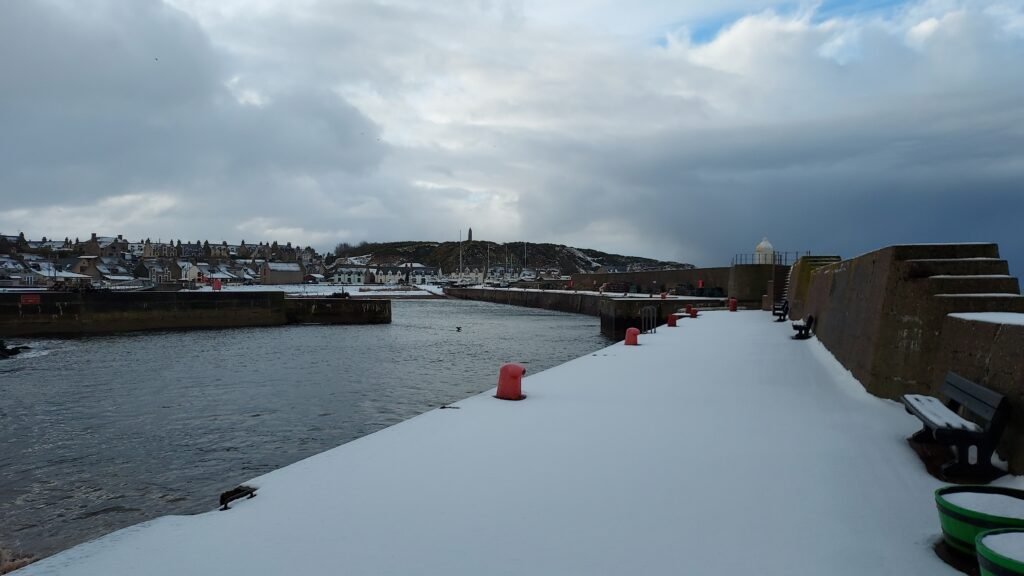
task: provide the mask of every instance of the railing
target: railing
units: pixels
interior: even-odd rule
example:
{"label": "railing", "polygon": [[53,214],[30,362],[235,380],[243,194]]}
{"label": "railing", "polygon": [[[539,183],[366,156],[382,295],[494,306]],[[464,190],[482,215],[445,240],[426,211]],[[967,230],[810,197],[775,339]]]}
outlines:
{"label": "railing", "polygon": [[641,324],[641,333],[656,333],[658,307],[652,306],[645,306],[640,310]]}
{"label": "railing", "polygon": [[810,256],[810,251],[801,252],[797,251],[789,252],[782,252],[776,251],[769,254],[756,253],[738,254],[734,255],[731,264],[736,265],[764,264],[785,265],[792,265],[802,256]]}

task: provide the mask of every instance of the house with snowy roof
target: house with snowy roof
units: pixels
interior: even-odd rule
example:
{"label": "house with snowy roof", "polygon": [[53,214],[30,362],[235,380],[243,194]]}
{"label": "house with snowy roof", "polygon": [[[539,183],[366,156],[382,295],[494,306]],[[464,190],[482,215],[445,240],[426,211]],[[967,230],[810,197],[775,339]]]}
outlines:
{"label": "house with snowy roof", "polygon": [[237,282],[249,284],[259,281],[259,276],[258,267],[252,266],[244,262],[234,261],[230,261],[220,266],[235,277]]}
{"label": "house with snowy roof", "polygon": [[231,250],[226,241],[223,241],[219,244],[208,244],[210,258],[225,259],[231,257]]}
{"label": "house with snowy roof", "polygon": [[41,258],[27,262],[27,266],[31,274],[31,280],[22,283],[27,285],[60,286],[83,286],[93,283],[90,276],[72,271],[69,267]]}
{"label": "house with snowy roof", "polygon": [[194,264],[185,260],[177,259],[175,263],[179,270],[178,279],[187,282],[196,282],[199,278],[200,269]]}
{"label": "house with snowy roof", "polygon": [[0,255],[0,287],[13,287],[25,285],[25,279],[32,276],[30,271],[20,261],[13,257],[5,255]]}
{"label": "house with snowy roof", "polygon": [[157,284],[171,282],[178,279],[180,275],[180,268],[177,268],[176,263],[165,259],[147,258],[142,258],[134,267],[133,272],[136,278],[148,279]]}
{"label": "house with snowy roof", "polygon": [[145,258],[175,258],[177,255],[177,251],[176,247],[173,243],[153,242],[148,240],[144,242],[143,252],[142,256]]}
{"label": "house with snowy roof", "polygon": [[127,253],[136,259],[141,258],[145,255],[145,242],[129,242],[128,245]]}
{"label": "house with snowy roof", "polygon": [[365,284],[367,279],[368,267],[364,266],[349,264],[344,264],[339,260],[327,269],[325,276],[330,281],[335,283],[355,285],[361,285]]}
{"label": "house with snowy roof", "polygon": [[94,232],[90,239],[84,242],[80,242],[78,246],[82,254],[89,256],[104,257],[119,257],[129,249],[129,244],[120,234],[116,237],[98,237]]}
{"label": "house with snowy roof", "polygon": [[305,275],[305,271],[303,265],[299,262],[264,262],[260,270],[260,278],[262,284],[301,284]]}
{"label": "house with snowy roof", "polygon": [[401,266],[407,270],[408,283],[416,285],[425,284],[434,284],[439,283],[443,280],[440,268],[433,266],[429,266],[419,263],[411,262]]}
{"label": "house with snowy roof", "polygon": [[100,274],[102,280],[109,282],[127,282],[135,279],[134,275],[127,265],[122,259],[114,257],[100,257],[96,263],[96,267]]}
{"label": "house with snowy roof", "polygon": [[200,262],[195,265],[199,270],[200,280],[208,282],[218,280],[223,284],[232,283],[240,283],[241,281],[224,266],[214,263]]}
{"label": "house with snowy roof", "polygon": [[93,283],[107,282],[112,283],[126,282],[134,280],[135,276],[121,259],[110,257],[100,257],[89,255],[78,256],[76,264],[69,271],[90,277]]}
{"label": "house with snowy roof", "polygon": [[204,257],[204,253],[202,244],[198,242],[194,243],[188,242],[190,243],[182,243],[178,248],[178,255],[180,258],[193,260],[202,258]]}

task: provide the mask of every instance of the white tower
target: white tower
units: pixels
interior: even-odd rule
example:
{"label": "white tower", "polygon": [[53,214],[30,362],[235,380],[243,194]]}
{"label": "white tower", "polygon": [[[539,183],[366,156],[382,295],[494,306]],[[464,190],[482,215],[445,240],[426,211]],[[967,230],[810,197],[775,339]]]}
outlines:
{"label": "white tower", "polygon": [[774,248],[769,239],[765,236],[755,249],[755,263],[760,264],[772,264],[774,261]]}

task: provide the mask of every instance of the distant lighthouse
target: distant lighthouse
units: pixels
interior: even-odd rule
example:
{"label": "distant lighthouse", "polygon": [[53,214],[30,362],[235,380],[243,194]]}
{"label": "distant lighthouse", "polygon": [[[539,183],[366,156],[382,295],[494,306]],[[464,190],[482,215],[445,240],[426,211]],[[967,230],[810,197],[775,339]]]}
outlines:
{"label": "distant lighthouse", "polygon": [[755,263],[760,264],[770,264],[775,263],[774,248],[772,244],[765,236],[762,241],[757,246],[755,249]]}
{"label": "distant lighthouse", "polygon": [[473,235],[472,228],[469,228],[468,231],[468,235],[467,240],[468,242],[472,242],[473,238]]}

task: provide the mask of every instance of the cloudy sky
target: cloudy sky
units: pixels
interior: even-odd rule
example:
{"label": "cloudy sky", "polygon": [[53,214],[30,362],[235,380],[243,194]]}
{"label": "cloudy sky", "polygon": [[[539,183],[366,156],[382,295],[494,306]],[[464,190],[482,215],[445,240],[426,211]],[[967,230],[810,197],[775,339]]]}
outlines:
{"label": "cloudy sky", "polygon": [[1024,0],[782,3],[758,0],[615,2],[611,0],[165,0],[4,0],[0,5],[0,232],[55,237],[120,233],[133,238],[287,241],[326,249],[343,240],[457,239],[458,231],[472,225],[476,240],[554,242],[717,266],[769,236],[777,248],[851,256],[892,243],[994,240],[1018,269],[1024,254]]}

